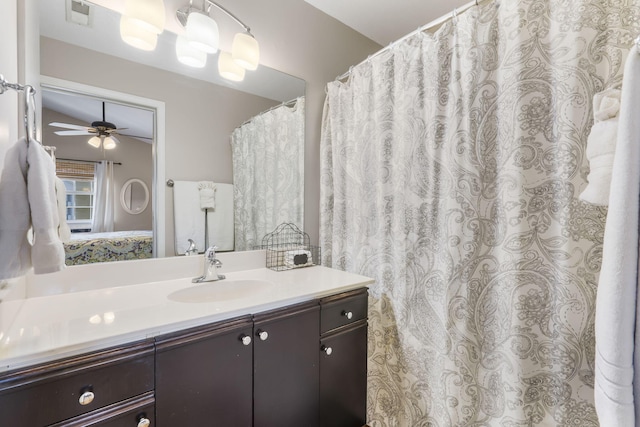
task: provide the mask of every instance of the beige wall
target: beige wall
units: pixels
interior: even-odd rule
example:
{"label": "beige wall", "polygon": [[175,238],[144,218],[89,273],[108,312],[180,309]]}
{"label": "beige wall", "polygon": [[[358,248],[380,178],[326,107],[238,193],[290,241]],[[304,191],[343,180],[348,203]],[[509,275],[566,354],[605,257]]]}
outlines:
{"label": "beige wall", "polygon": [[[252,32],[260,42],[261,54],[261,64],[306,80],[305,200],[305,229],[310,235],[313,242],[317,242],[319,225],[319,145],[322,109],[325,97],[325,87],[327,83],[380,48],[380,46],[301,0],[246,0],[242,2],[226,0],[218,2],[251,26]],[[71,56],[55,57],[46,55],[42,57],[42,74],[135,94],[149,98],[161,100],[168,96],[181,99],[181,107],[166,109],[167,122],[192,119],[182,108],[191,104],[201,107],[198,113],[199,123],[207,123],[213,130],[230,118],[217,115],[232,115],[233,111],[207,109],[207,98],[217,95],[212,84],[207,91],[193,91],[187,82],[178,78],[170,85],[154,86],[154,77],[142,82],[132,81],[117,65],[106,69],[92,66],[91,58],[96,56]],[[174,141],[180,141],[180,135],[167,131],[167,178],[186,179],[186,172],[190,170],[205,170],[203,163],[217,156],[227,156],[229,148],[227,141],[212,137],[205,138],[212,144],[193,153],[188,153],[173,145]],[[171,226],[171,192],[166,193],[167,227]],[[214,166],[208,170],[217,176],[194,177],[189,179],[215,179],[224,170]],[[173,253],[171,237],[167,236],[167,253]],[[99,84],[105,79],[117,84],[118,88]],[[44,39],[42,51],[46,51],[52,46]],[[69,71],[75,71],[73,78],[63,75]]]}
{"label": "beige wall", "polygon": [[69,159],[94,161],[109,160],[123,164],[114,166],[114,182],[115,186],[114,203],[114,231],[141,230],[152,230],[152,205],[151,200],[146,210],[136,215],[128,214],[121,206],[119,197],[121,189],[125,182],[131,178],[138,178],[145,182],[148,188],[151,189],[153,173],[152,150],[151,144],[132,138],[118,135],[118,139],[121,143],[113,150],[105,150],[97,149],[87,144],[88,137],[77,136],[67,137],[55,135],[55,131],[61,129],[50,127],[45,124],[52,122],[60,122],[81,125],[87,124],[60,113],[43,108],[42,120],[45,125],[42,130],[42,142],[47,145],[56,147],[56,157]]}

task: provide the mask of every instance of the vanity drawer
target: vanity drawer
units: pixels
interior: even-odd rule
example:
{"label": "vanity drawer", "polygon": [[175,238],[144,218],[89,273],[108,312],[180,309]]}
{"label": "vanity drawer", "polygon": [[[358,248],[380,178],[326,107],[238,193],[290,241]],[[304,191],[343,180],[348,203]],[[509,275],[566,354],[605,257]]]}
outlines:
{"label": "vanity drawer", "polygon": [[155,416],[155,401],[153,392],[148,392],[143,395],[99,409],[94,411],[50,426],[51,427],[141,427],[146,425],[153,427],[156,425]]}
{"label": "vanity drawer", "polygon": [[[3,422],[13,427],[34,427],[45,426],[90,412],[95,410],[154,390],[154,347],[152,339],[140,342],[69,358],[10,372],[0,375],[0,412]],[[86,392],[83,404],[80,403],[81,396]]]}
{"label": "vanity drawer", "polygon": [[367,318],[368,308],[368,293],[367,288],[363,288],[321,299],[321,334],[343,326],[348,325]]}

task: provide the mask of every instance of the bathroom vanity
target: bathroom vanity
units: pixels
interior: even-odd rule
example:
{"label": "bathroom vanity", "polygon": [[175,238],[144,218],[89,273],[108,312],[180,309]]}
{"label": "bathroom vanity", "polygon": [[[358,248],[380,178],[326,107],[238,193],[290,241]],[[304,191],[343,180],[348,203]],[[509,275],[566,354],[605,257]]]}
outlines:
{"label": "bathroom vanity", "polygon": [[[81,296],[85,305],[95,297],[94,311],[103,313],[101,322],[90,316],[83,322],[67,307],[70,317],[58,331],[60,337],[43,340],[33,336],[12,346],[5,344],[0,355],[15,354],[14,358],[0,357],[4,372],[0,372],[0,409],[2,424],[14,427],[59,426],[144,426],[179,427],[192,425],[249,426],[314,426],[359,427],[365,424],[366,397],[367,291],[368,278],[321,267],[310,267],[286,272],[274,272],[265,268],[228,273],[229,281],[211,282],[211,291],[204,290],[179,279],[27,299],[25,305],[73,303]],[[23,322],[23,336],[33,334],[34,320],[30,323],[19,316],[16,322]],[[122,298],[129,299],[128,308],[103,312]],[[121,317],[129,321],[128,331],[114,327],[115,335],[108,332]],[[229,293],[234,285],[249,286],[250,295]],[[93,326],[95,339],[87,340],[88,334],[81,329]],[[267,282],[268,290],[263,292],[250,288]],[[138,306],[129,300],[138,295]],[[220,300],[206,300],[210,293]]]}

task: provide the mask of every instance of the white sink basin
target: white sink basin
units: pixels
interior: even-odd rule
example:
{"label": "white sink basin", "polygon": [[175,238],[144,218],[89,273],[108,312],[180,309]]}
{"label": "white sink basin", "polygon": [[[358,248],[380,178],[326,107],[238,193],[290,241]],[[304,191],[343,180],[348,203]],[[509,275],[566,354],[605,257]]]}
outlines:
{"label": "white sink basin", "polygon": [[220,302],[239,299],[265,292],[274,284],[271,282],[259,280],[229,280],[225,279],[220,281],[208,282],[199,284],[173,292],[167,296],[172,301],[191,303],[207,303],[220,301]]}

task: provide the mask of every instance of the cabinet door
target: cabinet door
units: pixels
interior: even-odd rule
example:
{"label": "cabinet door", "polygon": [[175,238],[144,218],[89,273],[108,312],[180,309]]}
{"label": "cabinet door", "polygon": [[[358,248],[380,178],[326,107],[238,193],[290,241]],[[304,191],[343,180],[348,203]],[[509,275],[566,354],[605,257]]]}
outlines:
{"label": "cabinet door", "polygon": [[245,339],[253,334],[251,316],[247,318],[183,332],[158,339],[156,346],[156,422],[159,427],[216,426],[227,427],[252,426],[252,348],[250,340]]}
{"label": "cabinet door", "polygon": [[365,424],[366,416],[367,347],[367,324],[365,320],[321,338],[320,376],[320,426],[325,427],[360,427]]}
{"label": "cabinet door", "polygon": [[319,340],[319,305],[315,302],[302,304],[281,310],[254,316],[254,427],[314,427],[318,425],[319,360],[318,346]]}

